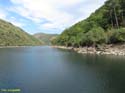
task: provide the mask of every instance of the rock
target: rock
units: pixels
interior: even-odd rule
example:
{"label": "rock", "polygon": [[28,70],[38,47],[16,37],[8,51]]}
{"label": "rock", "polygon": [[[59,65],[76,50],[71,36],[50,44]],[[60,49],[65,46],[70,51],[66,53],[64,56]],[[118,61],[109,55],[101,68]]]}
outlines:
{"label": "rock", "polygon": [[113,45],[106,45],[108,46],[103,47],[105,46],[99,48],[91,47],[84,47],[76,48],[72,47],[58,46],[54,46],[54,48],[59,48],[73,50],[79,53],[86,54],[91,54],[104,55],[121,55],[125,56],[125,45],[120,46],[122,45],[117,46]]}

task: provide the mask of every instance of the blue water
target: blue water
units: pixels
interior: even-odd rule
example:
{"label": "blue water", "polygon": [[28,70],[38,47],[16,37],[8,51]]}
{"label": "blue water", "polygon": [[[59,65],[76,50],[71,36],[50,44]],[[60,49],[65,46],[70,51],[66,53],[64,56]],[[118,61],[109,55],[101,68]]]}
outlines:
{"label": "blue water", "polygon": [[125,57],[111,56],[106,56],[88,55],[76,54],[78,53],[69,50],[65,50],[53,48],[46,46],[42,47],[28,47],[22,48],[1,48],[0,51],[0,89],[17,89],[18,87],[21,91],[17,93],[125,93]]}

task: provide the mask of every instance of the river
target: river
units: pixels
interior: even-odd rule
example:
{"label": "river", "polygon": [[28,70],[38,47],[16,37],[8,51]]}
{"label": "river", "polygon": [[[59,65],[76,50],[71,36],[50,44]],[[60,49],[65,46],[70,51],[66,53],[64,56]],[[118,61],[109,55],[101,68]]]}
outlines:
{"label": "river", "polygon": [[113,56],[85,55],[79,54],[73,51],[53,48],[46,46],[42,46],[44,47],[33,47],[11,48],[1,48],[0,51],[0,89],[20,89],[20,93],[125,93],[125,57],[121,56]]}

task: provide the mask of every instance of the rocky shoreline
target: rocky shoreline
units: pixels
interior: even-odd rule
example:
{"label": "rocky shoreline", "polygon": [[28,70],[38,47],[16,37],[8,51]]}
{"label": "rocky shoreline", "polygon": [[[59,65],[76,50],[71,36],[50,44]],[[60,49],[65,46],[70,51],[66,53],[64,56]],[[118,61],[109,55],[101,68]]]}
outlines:
{"label": "rocky shoreline", "polygon": [[121,56],[125,56],[125,44],[121,44],[123,45],[109,45],[101,46],[97,48],[93,47],[84,47],[76,48],[72,47],[58,46],[51,46],[55,48],[67,49],[76,51],[77,53],[86,54],[90,54],[103,55],[114,55]]}

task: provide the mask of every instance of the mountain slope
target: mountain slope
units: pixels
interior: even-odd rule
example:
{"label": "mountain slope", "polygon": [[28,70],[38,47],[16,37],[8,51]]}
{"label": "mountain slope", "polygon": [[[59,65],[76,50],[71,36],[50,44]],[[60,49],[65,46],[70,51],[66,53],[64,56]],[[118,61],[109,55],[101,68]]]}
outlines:
{"label": "mountain slope", "polygon": [[57,34],[50,34],[40,33],[36,33],[38,34],[34,34],[34,38],[35,37],[40,40],[46,45],[51,45],[51,40],[59,35]]}
{"label": "mountain slope", "polygon": [[10,23],[0,19],[0,46],[26,46],[30,45],[28,46],[33,45],[41,45],[41,42],[32,36],[22,30],[21,28],[17,27]]}
{"label": "mountain slope", "polygon": [[71,27],[67,29],[58,37],[54,40],[52,42],[53,44],[58,45],[72,46],[76,47],[85,46],[95,46],[99,44],[105,44],[120,43],[124,43],[125,41],[125,28],[124,30],[125,24],[125,0],[107,0],[103,6],[95,11],[95,12],[90,15],[91,16],[84,20],[81,20],[83,21],[77,23]]}

